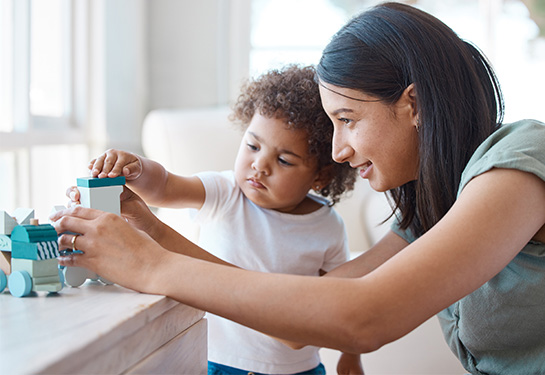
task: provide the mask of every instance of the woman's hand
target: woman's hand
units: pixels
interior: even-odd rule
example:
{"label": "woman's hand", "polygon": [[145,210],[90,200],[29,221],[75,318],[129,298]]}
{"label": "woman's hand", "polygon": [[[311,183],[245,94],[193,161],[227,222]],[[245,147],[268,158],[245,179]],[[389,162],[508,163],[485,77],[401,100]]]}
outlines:
{"label": "woman's hand", "polygon": [[[151,211],[144,201],[130,189],[125,185],[123,191],[120,197],[121,205],[121,216],[132,225],[138,229],[144,231],[154,238],[154,233],[158,224],[160,224],[159,220]],[[67,189],[66,194],[70,199],[68,203],[68,207],[72,207],[80,204],[80,192],[76,186],[72,186]]]}
{"label": "woman's hand", "polygon": [[110,149],[95,159],[91,160],[88,167],[93,177],[97,177],[99,178],[123,176],[129,181],[137,179],[141,174],[143,169],[141,159],[135,154],[120,150]]}
{"label": "woman's hand", "polygon": [[364,375],[363,367],[361,362],[361,358],[359,354],[354,354],[342,353],[339,359],[337,366],[337,373],[340,375]]}
{"label": "woman's hand", "polygon": [[[76,206],[53,214],[50,218],[57,232],[61,234],[58,241],[60,250],[75,248],[84,253],[66,255],[58,258],[60,265],[83,267],[93,271],[111,281],[129,288],[151,293],[157,290],[150,285],[156,265],[170,253],[157,244],[150,236],[128,224],[125,220],[117,215],[79,206]],[[75,239],[73,234],[66,233],[79,233]]]}

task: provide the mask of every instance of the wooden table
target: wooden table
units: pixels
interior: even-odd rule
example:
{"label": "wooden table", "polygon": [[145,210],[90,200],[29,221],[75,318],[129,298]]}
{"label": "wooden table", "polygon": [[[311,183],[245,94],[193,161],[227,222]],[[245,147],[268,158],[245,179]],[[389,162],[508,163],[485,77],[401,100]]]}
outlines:
{"label": "wooden table", "polygon": [[43,373],[48,374],[207,374],[207,327],[203,312],[179,303],[166,297],[139,293],[114,285],[105,286],[97,282],[89,281],[78,288],[65,288],[55,295],[40,292],[36,295],[23,298],[14,297],[6,291],[0,294],[0,374],[10,375]]}

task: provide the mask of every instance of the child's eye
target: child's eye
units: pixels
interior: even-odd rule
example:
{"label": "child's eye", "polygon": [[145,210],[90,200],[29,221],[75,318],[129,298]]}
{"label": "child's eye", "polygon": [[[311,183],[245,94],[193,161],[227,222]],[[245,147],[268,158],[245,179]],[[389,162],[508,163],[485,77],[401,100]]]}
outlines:
{"label": "child's eye", "polygon": [[278,158],[280,164],[287,166],[292,166],[293,164],[282,158]]}
{"label": "child's eye", "polygon": [[250,143],[247,143],[247,147],[251,150],[253,151],[257,151],[258,149],[258,147]]}

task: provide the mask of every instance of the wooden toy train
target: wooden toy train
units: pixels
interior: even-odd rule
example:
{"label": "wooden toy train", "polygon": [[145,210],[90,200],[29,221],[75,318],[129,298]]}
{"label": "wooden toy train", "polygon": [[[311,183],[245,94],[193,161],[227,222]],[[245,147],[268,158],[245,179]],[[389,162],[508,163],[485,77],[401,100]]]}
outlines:
{"label": "wooden toy train", "polygon": [[[12,296],[23,297],[33,292],[44,291],[55,293],[62,290],[64,284],[73,287],[77,287],[83,284],[87,279],[98,280],[105,284],[112,284],[109,281],[86,269],[77,267],[59,267],[56,259],[59,255],[58,242],[58,235],[53,226],[49,224],[39,224],[34,217],[34,209],[17,209],[12,217],[4,211],[0,211],[0,294],[7,286]],[[125,177],[115,178],[78,178],[77,182],[81,197],[81,204],[86,207],[98,209],[120,215],[120,202],[119,198],[125,183]]]}

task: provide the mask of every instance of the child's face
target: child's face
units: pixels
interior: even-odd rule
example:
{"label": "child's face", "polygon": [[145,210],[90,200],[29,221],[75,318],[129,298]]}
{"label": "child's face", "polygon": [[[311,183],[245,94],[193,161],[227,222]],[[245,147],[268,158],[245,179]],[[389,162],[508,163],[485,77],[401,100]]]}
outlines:
{"label": "child's face", "polygon": [[262,207],[288,213],[294,213],[302,203],[309,191],[318,181],[317,161],[309,156],[306,131],[289,129],[283,120],[272,118],[267,118],[256,113],[253,118],[243,137],[235,163],[235,178],[246,197],[256,204]]}

